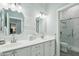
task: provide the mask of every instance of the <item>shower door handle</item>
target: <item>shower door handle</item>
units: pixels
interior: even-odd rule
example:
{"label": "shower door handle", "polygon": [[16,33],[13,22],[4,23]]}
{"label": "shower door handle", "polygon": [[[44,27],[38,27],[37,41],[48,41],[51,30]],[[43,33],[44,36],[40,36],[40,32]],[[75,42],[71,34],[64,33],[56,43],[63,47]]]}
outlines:
{"label": "shower door handle", "polygon": [[72,30],[72,38],[73,36],[73,28]]}

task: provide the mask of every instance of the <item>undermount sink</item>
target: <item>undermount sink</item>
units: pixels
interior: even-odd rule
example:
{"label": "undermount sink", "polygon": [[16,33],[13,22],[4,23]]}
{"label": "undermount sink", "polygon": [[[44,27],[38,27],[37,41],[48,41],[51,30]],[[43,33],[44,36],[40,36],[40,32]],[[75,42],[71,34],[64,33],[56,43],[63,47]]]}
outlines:
{"label": "undermount sink", "polygon": [[33,36],[30,36],[29,39],[31,41],[35,40],[37,38]]}

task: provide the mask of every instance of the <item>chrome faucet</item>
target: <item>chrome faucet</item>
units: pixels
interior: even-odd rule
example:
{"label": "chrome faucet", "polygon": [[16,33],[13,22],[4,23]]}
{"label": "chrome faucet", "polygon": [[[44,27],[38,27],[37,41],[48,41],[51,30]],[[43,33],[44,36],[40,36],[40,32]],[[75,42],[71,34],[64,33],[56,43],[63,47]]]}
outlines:
{"label": "chrome faucet", "polygon": [[16,43],[16,39],[13,33],[12,36],[11,43]]}

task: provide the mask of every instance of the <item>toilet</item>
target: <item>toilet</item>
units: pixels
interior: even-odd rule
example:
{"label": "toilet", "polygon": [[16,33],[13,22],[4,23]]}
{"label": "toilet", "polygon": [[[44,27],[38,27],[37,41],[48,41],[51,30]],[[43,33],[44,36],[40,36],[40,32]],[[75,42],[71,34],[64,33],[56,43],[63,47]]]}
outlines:
{"label": "toilet", "polygon": [[60,42],[60,51],[64,52],[68,52],[68,43],[62,42]]}

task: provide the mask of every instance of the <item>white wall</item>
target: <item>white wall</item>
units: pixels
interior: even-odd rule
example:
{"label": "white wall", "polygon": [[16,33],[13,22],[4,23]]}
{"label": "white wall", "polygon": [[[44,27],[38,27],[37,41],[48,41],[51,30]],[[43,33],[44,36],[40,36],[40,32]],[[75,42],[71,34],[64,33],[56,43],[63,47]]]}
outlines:
{"label": "white wall", "polygon": [[[20,35],[17,36],[18,41],[19,40],[23,40],[27,39],[26,36],[27,38],[27,34],[35,33],[36,31],[36,25],[35,20],[37,16],[38,14],[39,16],[40,11],[47,11],[48,13],[48,17],[46,21],[47,21],[47,33],[56,33],[56,24],[57,14],[56,13],[57,9],[67,4],[61,4],[63,3],[59,4],[55,3],[56,4],[41,4],[43,3],[39,4],[35,3],[37,4],[32,4],[28,3],[30,4],[26,3],[28,4],[21,4],[23,13],[24,15],[24,19],[25,17],[24,22],[24,32]],[[8,40],[7,37],[6,39]]]}
{"label": "white wall", "polygon": [[[62,7],[63,6],[67,4],[60,4],[54,3],[56,4],[22,4],[23,8],[24,6],[25,12],[25,26],[28,26],[26,25],[28,24],[33,26],[31,27],[33,31],[34,30],[35,32],[35,20],[36,16],[40,14],[40,11],[46,11],[46,9],[48,14],[47,18],[48,16],[47,23],[47,33],[56,33],[56,24],[57,14],[56,13],[58,8]],[[28,27],[26,27],[26,28],[27,28]]]}
{"label": "white wall", "polygon": [[56,33],[56,31],[57,23],[56,25],[57,21],[56,23],[57,17],[57,9],[58,9],[66,5],[67,4],[60,4],[56,3],[54,4],[50,4],[49,7],[49,16],[47,28],[47,32],[50,33]]}

